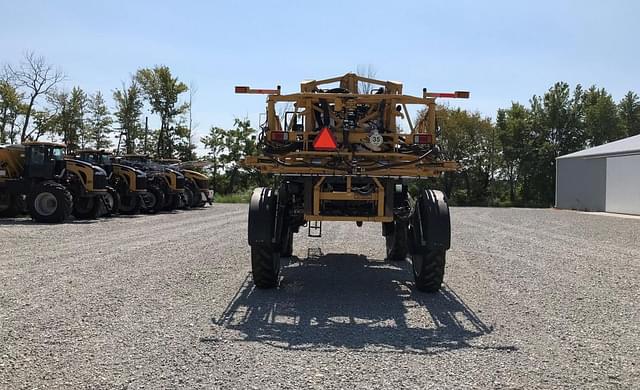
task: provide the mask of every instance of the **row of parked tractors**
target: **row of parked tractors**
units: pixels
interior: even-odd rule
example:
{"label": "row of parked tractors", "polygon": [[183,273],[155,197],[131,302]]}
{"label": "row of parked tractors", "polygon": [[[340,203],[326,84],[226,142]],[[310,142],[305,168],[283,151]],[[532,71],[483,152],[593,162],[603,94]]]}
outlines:
{"label": "row of parked tractors", "polygon": [[115,158],[110,152],[99,150],[80,150],[71,155],[65,155],[66,145],[52,142],[29,142],[24,144],[0,146],[0,217],[14,217],[21,214],[29,214],[35,221],[49,223],[61,223],[72,215],[77,219],[90,219],[118,214],[156,213],[162,211],[197,208],[213,203],[207,175],[187,169],[176,160],[153,160],[145,155],[126,155]]}

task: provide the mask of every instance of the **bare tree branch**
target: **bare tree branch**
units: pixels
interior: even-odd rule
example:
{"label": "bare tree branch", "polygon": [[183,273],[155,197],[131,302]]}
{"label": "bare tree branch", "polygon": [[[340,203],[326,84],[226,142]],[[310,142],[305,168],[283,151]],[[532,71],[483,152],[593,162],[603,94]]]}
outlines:
{"label": "bare tree branch", "polygon": [[34,107],[39,96],[47,94],[53,90],[53,87],[65,79],[64,73],[60,70],[47,63],[44,57],[35,55],[33,52],[26,52],[23,60],[17,68],[10,65],[6,65],[4,71],[5,75],[19,88],[24,89],[28,102],[26,105],[25,114],[21,135],[21,141],[24,142],[34,132],[28,133],[27,132]]}

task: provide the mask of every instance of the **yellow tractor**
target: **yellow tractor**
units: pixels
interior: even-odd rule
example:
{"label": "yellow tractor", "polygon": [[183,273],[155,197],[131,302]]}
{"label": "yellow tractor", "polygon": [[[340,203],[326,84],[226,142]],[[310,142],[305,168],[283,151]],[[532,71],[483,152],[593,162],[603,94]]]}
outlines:
{"label": "yellow tractor", "polygon": [[147,192],[147,176],[145,172],[123,164],[115,163],[112,160],[112,153],[104,150],[86,149],[75,152],[78,159],[98,166],[105,170],[108,177],[109,188],[113,188],[113,206],[114,212],[118,212],[122,214],[135,214],[139,213],[142,206],[144,196]]}
{"label": "yellow tractor", "polygon": [[160,210],[171,211],[182,207],[184,203],[185,181],[185,176],[176,170],[154,162],[147,155],[135,154],[126,154],[118,162],[123,165],[129,166],[144,171],[147,175],[149,181],[147,193],[143,196],[144,202],[143,209],[147,212],[156,212]]}
{"label": "yellow tractor", "polygon": [[[277,188],[256,188],[251,198],[248,219],[248,241],[250,246],[253,280],[258,289],[278,286],[280,258],[292,255],[293,235],[306,225],[310,237],[321,237],[322,221],[353,221],[360,227],[364,221],[381,223],[386,243],[386,256],[389,261],[403,261],[407,256],[411,258],[416,289],[432,293],[440,289],[444,276],[446,252],[450,246],[450,220],[447,200],[442,192],[430,189],[422,191],[413,197],[408,193],[409,180],[439,176],[442,172],[457,170],[457,162],[443,160],[437,143],[436,98],[468,98],[469,92],[435,93],[423,89],[421,97],[403,94],[401,83],[368,78],[349,73],[339,77],[302,82],[300,93],[281,94],[281,89],[254,89],[244,86],[236,87],[236,93],[267,94],[266,118],[258,138],[259,156],[249,156],[241,163],[246,167],[278,176],[281,182]],[[416,109],[427,110],[420,120],[410,120]]]}
{"label": "yellow tractor", "polygon": [[157,162],[161,164],[165,164],[174,169],[178,170],[185,178],[185,191],[184,195],[186,208],[199,207],[204,207],[206,203],[212,204],[213,200],[213,192],[209,188],[209,179],[206,175],[191,169],[187,169],[187,167],[192,167],[192,164],[196,164],[199,162],[182,162],[177,159],[158,159]]}
{"label": "yellow tractor", "polygon": [[66,145],[52,142],[27,142],[20,145],[8,145],[0,147],[0,216],[11,217],[26,211],[38,222],[57,223],[64,221],[71,213],[78,218],[96,218],[100,213],[104,204],[101,197],[107,193],[106,187],[107,179],[105,171],[86,162],[65,159],[64,152]]}

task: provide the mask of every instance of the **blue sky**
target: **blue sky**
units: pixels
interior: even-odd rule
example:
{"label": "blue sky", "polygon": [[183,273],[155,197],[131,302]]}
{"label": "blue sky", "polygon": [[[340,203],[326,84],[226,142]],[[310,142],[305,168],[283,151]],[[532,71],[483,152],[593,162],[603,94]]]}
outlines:
{"label": "blue sky", "polygon": [[168,65],[181,80],[198,86],[192,111],[200,133],[205,133],[210,125],[231,126],[234,117],[247,116],[255,123],[264,106],[264,96],[233,95],[233,85],[248,85],[266,88],[281,84],[284,92],[295,92],[303,79],[328,77],[355,70],[358,65],[373,65],[377,78],[404,81],[406,93],[419,94],[423,86],[433,90],[471,90],[471,100],[450,103],[494,117],[497,108],[510,106],[511,101],[527,102],[533,93],[541,94],[557,80],[586,85],[596,84],[607,88],[617,101],[628,89],[640,92],[638,28],[640,1],[492,1],[254,1],[182,1],[14,1],[0,0],[0,62],[17,63],[25,50],[35,51],[63,69],[68,76],[66,88],[79,85],[89,92],[100,90],[108,96],[138,68],[159,64]]}

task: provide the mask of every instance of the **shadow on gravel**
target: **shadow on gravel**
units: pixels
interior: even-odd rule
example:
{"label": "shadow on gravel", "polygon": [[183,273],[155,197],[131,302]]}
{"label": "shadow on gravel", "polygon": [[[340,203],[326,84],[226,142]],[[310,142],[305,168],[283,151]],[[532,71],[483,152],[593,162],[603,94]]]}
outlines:
{"label": "shadow on gravel", "polygon": [[[330,254],[300,262],[292,257],[292,262],[283,268],[281,287],[276,290],[256,290],[249,275],[220,318],[213,318],[213,324],[241,332],[243,341],[260,342],[287,349],[329,351],[339,348],[364,349],[368,352],[395,352],[429,354],[464,348],[486,348],[469,345],[469,340],[492,332],[493,327],[486,325],[447,285],[437,294],[426,294],[412,291],[412,276],[409,263],[393,264],[368,259],[364,256],[347,254]],[[511,351],[513,347],[491,347],[495,349]],[[201,342],[216,342],[216,339],[202,338]]]}
{"label": "shadow on gravel", "polygon": [[[52,225],[60,225],[60,223],[49,223],[37,222],[29,218],[25,219],[26,218],[11,218],[7,219],[0,219],[0,226],[23,225],[43,225],[47,226]],[[63,222],[62,224],[90,224],[99,223],[100,221],[99,219],[93,220],[75,220],[71,219]]]}

